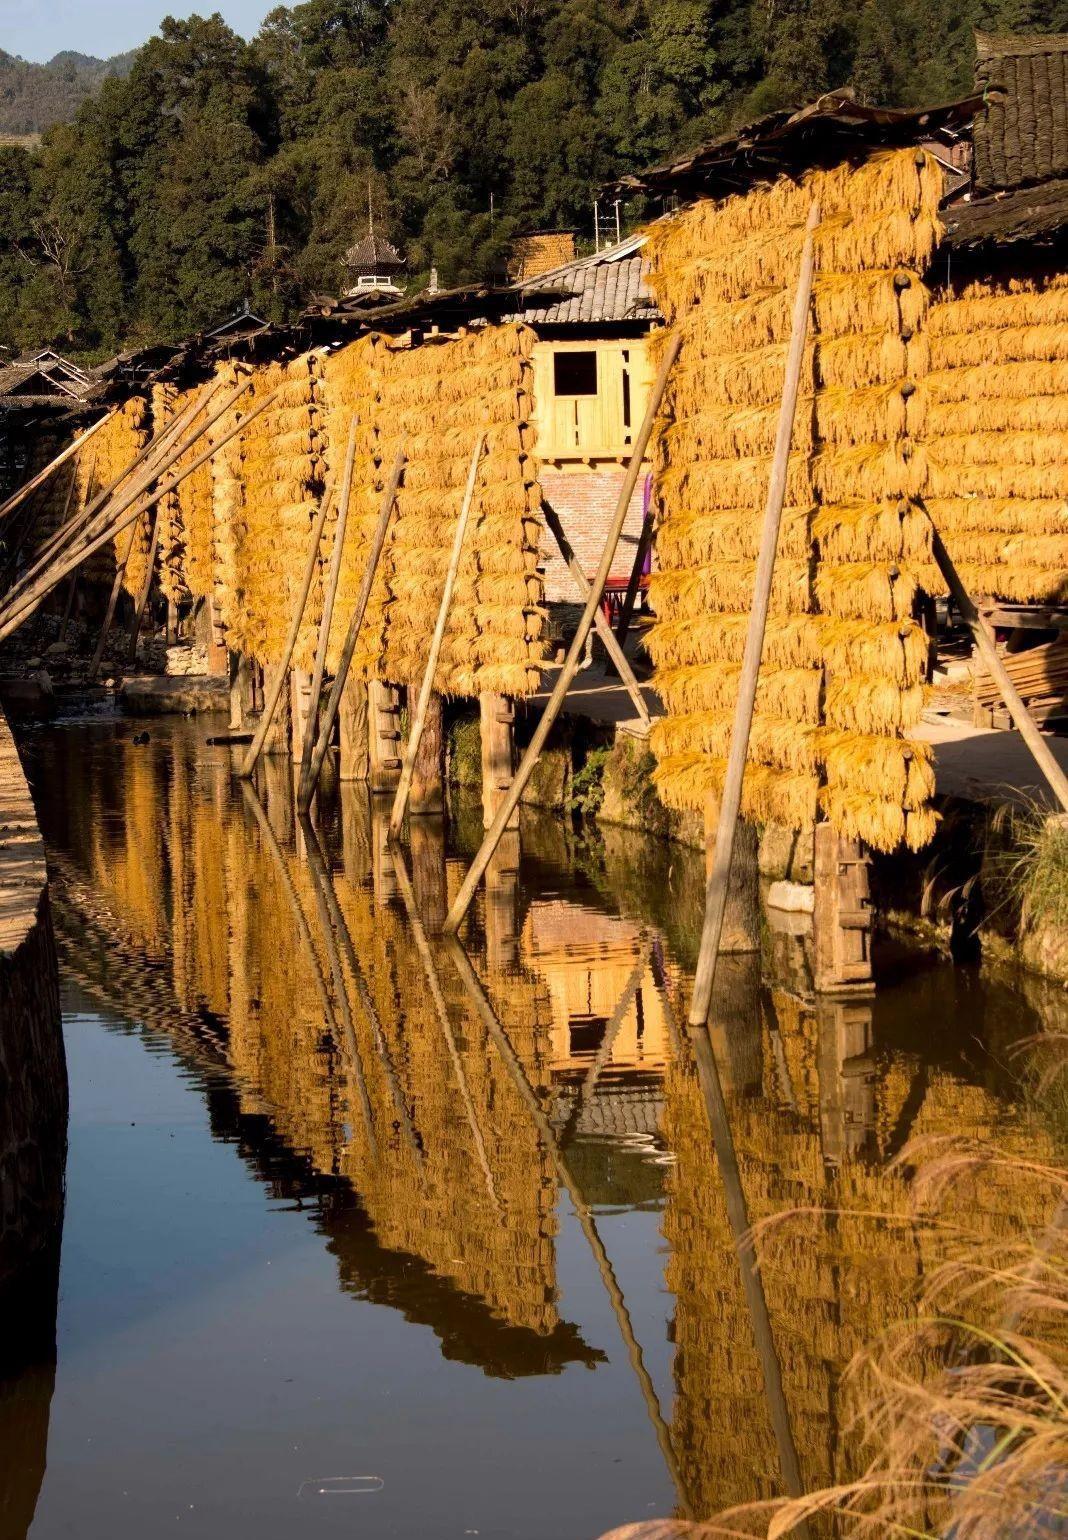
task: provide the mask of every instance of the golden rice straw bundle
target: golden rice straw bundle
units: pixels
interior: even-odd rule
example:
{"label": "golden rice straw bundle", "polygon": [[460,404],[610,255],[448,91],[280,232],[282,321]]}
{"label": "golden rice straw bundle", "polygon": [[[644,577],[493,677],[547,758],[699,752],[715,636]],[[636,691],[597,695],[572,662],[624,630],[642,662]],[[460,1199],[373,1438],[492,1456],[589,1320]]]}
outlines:
{"label": "golden rice straw bundle", "polygon": [[[170,603],[176,603],[188,596],[185,574],[186,540],[179,489],[169,491],[157,506],[159,525],[157,567],[161,592]],[[182,404],[176,386],[164,383],[153,385],[151,396],[153,432],[159,434],[180,410]],[[204,449],[202,443],[188,453]]]}
{"label": "golden rice straw bundle", "polygon": [[[243,491],[241,436],[237,435],[226,442],[208,463],[212,471],[213,595],[217,615],[226,631],[230,645],[236,650],[242,650],[248,621],[248,608],[242,580],[242,550],[245,538],[245,500]],[[247,414],[246,396],[228,410],[209,431],[209,441],[219,442],[231,428]],[[217,367],[220,390],[227,391],[238,381],[238,369],[230,363]]]}
{"label": "golden rice straw bundle", "polygon": [[[184,578],[189,594],[197,598],[210,596],[213,584],[213,471],[211,461],[206,461],[180,483],[177,492],[184,537]],[[176,411],[181,412],[191,403],[192,391],[183,392],[175,406]],[[190,432],[194,432],[206,415],[202,412],[190,423]],[[201,442],[188,452],[195,458],[204,446]]]}
{"label": "golden rice straw bundle", "polygon": [[[149,407],[144,397],[134,396],[109,420],[96,437],[98,449],[96,480],[98,487],[107,486],[124,472],[149,439]],[[134,596],[139,592],[144,580],[151,534],[152,510],[136,521],[134,528],[121,531],[114,543],[115,560],[122,562],[132,537],[133,543],[122,586]]]}
{"label": "golden rice straw bundle", "polygon": [[[673,806],[699,808],[718,792],[754,575],[754,559],[778,416],[793,293],[806,219],[814,201],[820,208],[811,322],[787,475],[786,500],[742,811],[800,826],[815,819],[820,785],[831,786],[830,753],[840,770],[851,762],[843,744],[858,738],[859,782],[821,803],[825,816],[885,849],[908,839],[930,783],[901,774],[909,758],[900,741],[921,712],[930,647],[915,620],[919,575],[930,562],[930,524],[916,501],[928,488],[925,440],[931,401],[923,385],[931,360],[924,328],[931,299],[919,276],[937,241],[941,173],[931,158],[905,149],[787,180],[718,203],[704,202],[653,229],[649,245],[652,282],[665,315],[684,335],[681,363],[671,381],[654,450],[659,569],[650,588],[657,621],[648,643],[668,717],[652,735],[660,791]],[[925,826],[918,815],[910,837]]]}

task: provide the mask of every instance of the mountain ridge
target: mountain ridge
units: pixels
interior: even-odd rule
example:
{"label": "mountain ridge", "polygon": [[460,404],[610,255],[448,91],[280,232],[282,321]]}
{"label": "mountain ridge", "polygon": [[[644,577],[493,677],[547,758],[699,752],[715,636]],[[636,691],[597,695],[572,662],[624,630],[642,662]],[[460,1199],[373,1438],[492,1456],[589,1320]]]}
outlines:
{"label": "mountain ridge", "polygon": [[106,78],[127,75],[136,50],[102,59],[73,50],[61,50],[45,63],[30,62],[0,48],[0,135],[26,137],[39,134],[55,123],[70,121],[84,101],[94,94]]}

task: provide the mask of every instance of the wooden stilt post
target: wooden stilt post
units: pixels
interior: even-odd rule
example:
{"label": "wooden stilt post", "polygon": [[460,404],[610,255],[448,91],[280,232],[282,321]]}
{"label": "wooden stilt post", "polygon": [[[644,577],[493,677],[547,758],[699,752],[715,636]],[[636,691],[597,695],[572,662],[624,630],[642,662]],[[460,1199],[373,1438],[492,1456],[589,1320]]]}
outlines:
{"label": "wooden stilt post", "polygon": [[226,644],[226,632],[220,617],[218,605],[213,595],[207,599],[208,625],[208,673],[217,676],[228,673],[228,663],[229,651]]}
{"label": "wooden stilt post", "polygon": [[669,376],[681,344],[681,333],[676,331],[667,344],[642,425],[635,443],[601,558],[579,626],[552,692],[507,794],[503,800],[458,894],[446,923],[447,933],[455,934],[466,913],[490,857],[515,810],[578,670],[596,610],[600,604],[629,504]]}
{"label": "wooden stilt post", "polygon": [[370,777],[372,790],[378,792],[395,791],[401,770],[399,711],[398,692],[395,687],[381,680],[374,679],[368,682],[369,746]]}
{"label": "wooden stilt post", "polygon": [[331,556],[323,598],[323,605],[316,656],[310,686],[308,714],[313,729],[305,734],[302,742],[300,778],[302,785],[310,772],[311,757],[317,732],[321,694],[346,533],[351,491],[352,474],[356,448],[358,416],[353,412],[351,419],[342,480],[338,503],[338,513]]}
{"label": "wooden stilt post", "polygon": [[252,663],[243,653],[230,651],[228,656],[230,685],[229,698],[229,727],[232,732],[242,732],[248,725],[252,714],[253,698]]}
{"label": "wooden stilt post", "polygon": [[[479,697],[483,819],[484,828],[489,829],[511,784],[514,772],[514,706],[508,698],[499,694],[487,692]],[[518,805],[513,810],[508,829],[518,829],[519,814]]]}
{"label": "wooden stilt post", "polygon": [[[754,825],[742,824],[737,828],[728,888],[724,920],[720,943],[720,954],[734,954],[759,950],[761,917],[758,863],[759,834]],[[715,857],[715,819],[709,817],[714,809],[706,806],[706,882],[711,875]]]}
{"label": "wooden stilt post", "polygon": [[[426,703],[420,735],[412,763],[410,788],[407,800],[407,810],[415,819],[424,815],[435,816],[444,813],[445,756],[443,696],[432,691]],[[418,698],[419,686],[413,680],[408,689],[408,702]]]}
{"label": "wooden stilt post", "polygon": [[340,745],[338,771],[340,780],[368,781],[370,777],[370,763],[368,709],[368,692],[366,683],[350,675],[341,697],[339,712],[339,741]]}
{"label": "wooden stilt post", "polygon": [[178,607],[176,601],[170,597],[167,601],[166,626],[165,636],[168,649],[178,644]]}
{"label": "wooden stilt post", "polygon": [[356,601],[313,753],[308,776],[302,777],[298,797],[298,805],[303,812],[309,804],[329,746],[341,699],[387,533],[390,518],[405,464],[406,453],[403,443],[399,448],[389,481],[385,489],[366,569]]}
{"label": "wooden stilt post", "polygon": [[390,820],[390,834],[395,840],[399,835],[407,805],[421,739],[425,725],[456,579],[462,555],[464,539],[473,503],[478,469],[485,443],[485,433],[480,433],[472,453],[464,495],[458,519],[426,665],[417,702],[409,701],[410,721],[408,742]]}
{"label": "wooden stilt post", "polygon": [[161,504],[157,502],[153,516],[149,547],[147,555],[145,576],[137,598],[132,619],[127,655],[127,659],[131,664],[135,661],[138,638],[143,618],[148,602],[155,573],[162,519],[162,511]]}
{"label": "wooden stilt post", "polygon": [[291,701],[291,756],[294,763],[301,763],[304,745],[308,737],[314,734],[314,724],[310,719],[311,676],[308,670],[291,668],[289,673]]}
{"label": "wooden stilt post", "polygon": [[1020,733],[1063,811],[1068,813],[1068,778],[1053,755],[1005,667],[989,630],[963,583],[932,519],[932,553],[963,620],[970,630],[983,663],[996,682],[1014,725]]}
{"label": "wooden stilt post", "polygon": [[635,607],[646,560],[652,545],[654,529],[651,509],[648,504],[647,493],[643,514],[643,521],[627,589],[620,612],[615,635],[621,649],[625,644]]}
{"label": "wooden stilt post", "polygon": [[754,584],[754,592],[742,662],[729,753],[720,802],[713,863],[706,885],[705,913],[689,1020],[691,1028],[706,1030],[726,906],[735,832],[739,809],[773,577],[799,386],[809,319],[814,263],[814,232],[818,219],[818,206],[813,204],[809,213],[793,313],[790,345]]}
{"label": "wooden stilt post", "polygon": [[[600,605],[594,613],[594,625],[610,659],[634,704],[637,715],[647,729],[650,725],[650,716],[637,679]],[[580,598],[585,602],[588,597],[590,587],[556,512],[544,499],[542,507],[549,528],[567,565]]]}
{"label": "wooden stilt post", "polygon": [[283,690],[285,686],[319,555],[319,548],[332,494],[332,482],[328,481],[323,491],[318,512],[313,526],[301,585],[297,592],[281,661],[273,675],[262,715],[252,742],[238,773],[243,778],[251,777],[266,740]]}
{"label": "wooden stilt post", "polygon": [[859,841],[844,838],[827,823],[818,823],[815,830],[814,855],[814,907],[813,920],[814,986],[818,993],[870,993],[873,989],[871,946],[873,924],[868,875],[869,861]]}

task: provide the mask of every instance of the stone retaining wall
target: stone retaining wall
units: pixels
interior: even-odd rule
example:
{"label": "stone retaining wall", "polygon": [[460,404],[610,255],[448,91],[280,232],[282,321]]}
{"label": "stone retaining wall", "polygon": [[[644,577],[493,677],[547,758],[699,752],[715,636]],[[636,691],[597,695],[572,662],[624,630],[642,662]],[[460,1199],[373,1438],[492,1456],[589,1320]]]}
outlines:
{"label": "stone retaining wall", "polygon": [[62,1221],[68,1109],[66,1068],[61,1027],[57,966],[43,846],[30,794],[6,719],[0,712],[0,1292],[56,1243]]}

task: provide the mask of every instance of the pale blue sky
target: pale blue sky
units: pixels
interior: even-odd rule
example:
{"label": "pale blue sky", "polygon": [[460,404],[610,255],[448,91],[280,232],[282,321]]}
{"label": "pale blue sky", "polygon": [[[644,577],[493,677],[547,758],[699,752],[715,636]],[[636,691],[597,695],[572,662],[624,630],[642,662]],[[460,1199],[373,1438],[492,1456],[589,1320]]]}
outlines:
{"label": "pale blue sky", "polygon": [[162,0],[0,0],[0,50],[42,63],[64,49],[105,58],[140,45],[155,32],[163,16],[221,13],[230,25],[246,38],[255,32],[263,18],[280,0],[179,0],[169,4]]}

